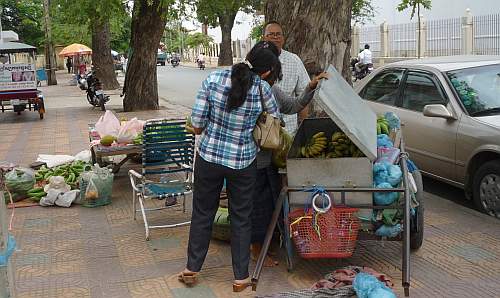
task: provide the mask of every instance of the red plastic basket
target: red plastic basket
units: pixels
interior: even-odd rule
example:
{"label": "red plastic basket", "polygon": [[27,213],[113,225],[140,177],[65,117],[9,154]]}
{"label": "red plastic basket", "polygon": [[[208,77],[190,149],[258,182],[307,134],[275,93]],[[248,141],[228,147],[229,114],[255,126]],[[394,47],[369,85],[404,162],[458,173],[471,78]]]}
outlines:
{"label": "red plastic basket", "polygon": [[312,220],[313,214],[311,210],[305,214],[303,209],[294,210],[289,214],[290,232],[298,254],[303,258],[346,258],[351,257],[355,250],[360,222],[355,213],[359,210],[354,208],[339,206],[334,206],[326,213],[317,215],[317,225],[320,234],[314,229]]}

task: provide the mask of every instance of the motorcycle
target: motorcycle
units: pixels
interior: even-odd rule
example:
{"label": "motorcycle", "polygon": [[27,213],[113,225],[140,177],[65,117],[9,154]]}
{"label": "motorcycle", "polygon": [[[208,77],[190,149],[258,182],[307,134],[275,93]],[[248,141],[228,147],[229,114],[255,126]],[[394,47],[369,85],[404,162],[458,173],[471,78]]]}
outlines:
{"label": "motorcycle", "polygon": [[174,69],[176,66],[179,66],[179,60],[174,58],[171,60],[172,67],[173,65]]}
{"label": "motorcycle", "polygon": [[351,61],[352,76],[354,79],[354,81],[361,80],[372,72],[374,68],[373,69],[373,64],[363,64],[361,67],[360,71],[357,70],[355,66],[360,61],[356,58],[352,58]]}
{"label": "motorcycle", "polygon": [[203,61],[197,60],[198,67],[200,70],[204,70],[205,68],[205,61]]}
{"label": "motorcycle", "polygon": [[99,80],[95,75],[94,71],[89,71],[91,72],[87,73],[83,79],[82,84],[84,86],[86,86],[86,93],[87,99],[90,104],[95,107],[100,107],[101,111],[106,111],[105,103],[109,101],[110,97],[104,94],[102,88],[102,84]]}

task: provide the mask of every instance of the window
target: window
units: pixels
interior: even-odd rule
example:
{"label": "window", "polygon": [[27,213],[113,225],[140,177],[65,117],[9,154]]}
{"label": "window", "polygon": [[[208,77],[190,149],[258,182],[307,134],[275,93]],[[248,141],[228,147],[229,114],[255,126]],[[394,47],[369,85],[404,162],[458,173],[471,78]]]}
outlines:
{"label": "window", "polygon": [[404,87],[404,92],[403,96],[402,107],[413,111],[422,112],[425,106],[431,104],[441,104],[446,105],[447,101],[443,94],[441,89],[436,84],[431,75],[423,73],[414,72],[410,72],[407,77]]}
{"label": "window", "polygon": [[397,69],[399,70],[391,70],[385,71],[381,73],[372,79],[363,90],[362,95],[364,99],[381,103],[389,105],[395,105],[398,97],[399,87],[403,73],[403,70]]}

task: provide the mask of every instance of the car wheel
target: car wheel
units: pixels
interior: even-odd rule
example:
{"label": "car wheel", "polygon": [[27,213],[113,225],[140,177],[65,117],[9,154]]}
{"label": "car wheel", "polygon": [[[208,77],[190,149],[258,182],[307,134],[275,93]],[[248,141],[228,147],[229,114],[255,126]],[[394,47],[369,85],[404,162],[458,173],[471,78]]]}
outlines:
{"label": "car wheel", "polygon": [[414,251],[419,249],[422,246],[424,234],[424,204],[423,185],[422,176],[419,170],[412,173],[415,183],[417,187],[416,199],[419,204],[419,206],[415,208],[415,215],[411,217],[410,227],[411,225],[410,244],[410,248]]}
{"label": "car wheel", "polygon": [[479,210],[492,216],[500,217],[500,160],[493,160],[482,165],[474,175],[473,186],[473,196],[474,202]]}

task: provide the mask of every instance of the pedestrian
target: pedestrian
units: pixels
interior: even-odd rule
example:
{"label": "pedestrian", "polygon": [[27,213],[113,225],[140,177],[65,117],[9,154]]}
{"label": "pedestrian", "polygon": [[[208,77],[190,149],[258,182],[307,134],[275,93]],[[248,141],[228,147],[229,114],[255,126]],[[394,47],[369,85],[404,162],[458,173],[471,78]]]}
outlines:
{"label": "pedestrian", "polygon": [[[196,134],[201,134],[194,170],[193,204],[188,249],[188,258],[186,267],[179,275],[179,280],[187,285],[194,283],[206,257],[212,232],[212,225],[219,205],[220,193],[225,179],[230,198],[229,211],[231,219],[231,252],[234,277],[233,292],[241,292],[251,284],[248,269],[250,257],[251,224],[250,217],[252,210],[253,191],[256,179],[256,157],[258,149],[252,133],[259,115],[265,110],[274,117],[279,117],[278,108],[268,83],[263,80],[267,78],[275,78],[279,75],[280,65],[279,59],[269,48],[272,44],[262,41],[254,46],[248,54],[245,63],[237,63],[230,69],[213,71],[203,82],[191,114],[192,125]],[[264,108],[260,102],[264,102]]]}
{"label": "pedestrian", "polygon": [[[251,258],[256,261],[261,251],[262,246],[275,206],[275,202],[281,190],[281,182],[278,169],[271,163],[272,151],[268,150],[260,150],[257,156],[257,178],[254,190],[253,209],[251,217],[252,226],[251,253]],[[305,109],[314,96],[314,92],[320,79],[327,78],[327,73],[322,73],[306,85],[305,89],[300,96],[296,97],[290,95],[281,90],[278,83],[270,78],[265,80],[272,86],[272,92],[277,102],[281,114],[290,115],[296,114]],[[263,266],[270,267],[279,264],[270,256],[266,256]],[[275,54],[279,56],[279,52],[277,48]]]}
{"label": "pedestrian", "polygon": [[[282,68],[282,79],[276,85],[287,95],[294,97],[300,96],[304,91],[310,81],[309,76],[300,58],[295,54],[284,50],[283,47],[285,40],[281,24],[275,21],[270,21],[265,24],[263,35],[264,40],[272,42],[277,46],[280,53],[279,57]],[[286,124],[285,129],[293,135],[296,131],[298,127],[297,122],[297,114],[292,115],[285,115],[283,118]],[[304,109],[301,118],[307,118],[307,109]]]}
{"label": "pedestrian", "polygon": [[68,74],[72,73],[71,72],[72,67],[73,65],[71,57],[67,57],[66,64],[66,66],[68,70]]}

